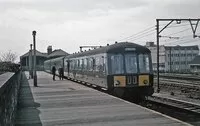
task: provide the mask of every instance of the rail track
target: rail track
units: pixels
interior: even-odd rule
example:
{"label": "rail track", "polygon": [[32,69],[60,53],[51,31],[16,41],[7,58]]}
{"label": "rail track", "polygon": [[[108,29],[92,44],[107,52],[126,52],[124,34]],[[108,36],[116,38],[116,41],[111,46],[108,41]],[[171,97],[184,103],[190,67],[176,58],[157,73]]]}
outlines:
{"label": "rail track", "polygon": [[164,105],[165,106],[176,109],[176,110],[179,109],[181,111],[189,112],[197,115],[200,116],[200,104],[197,104],[181,100],[170,98],[155,96],[150,96],[152,97],[148,97],[147,100],[149,102],[156,104]]}
{"label": "rail track", "polygon": [[[199,83],[195,82],[194,84],[194,82],[182,80],[170,79],[161,78],[160,81],[160,83],[161,89],[174,91],[178,91],[182,93],[189,94],[190,92],[192,98],[193,93],[194,95],[195,93],[195,97],[200,98],[200,80]],[[155,80],[157,80],[155,77],[154,84],[155,88],[157,85],[157,81]]]}
{"label": "rail track", "polygon": [[[184,75],[178,74],[160,74],[159,76],[163,78],[175,79],[188,80],[196,81],[200,81],[200,76],[198,75],[191,75],[193,74],[186,75],[182,74]],[[157,75],[158,74],[154,74],[155,78]]]}
{"label": "rail track", "polygon": [[[179,84],[183,84],[191,86],[190,85],[194,86],[192,85],[199,87],[200,87],[200,81],[196,81],[192,80],[194,81],[190,80],[185,80],[175,79],[161,78],[160,77],[160,81],[174,82]],[[156,77],[155,80],[157,79]]]}
{"label": "rail track", "polygon": [[200,126],[200,104],[188,102],[186,101],[175,99],[161,96],[157,96],[153,95],[155,96],[148,97],[145,102],[141,103],[140,104],[140,105],[156,111],[175,118],[183,121],[196,126]]}

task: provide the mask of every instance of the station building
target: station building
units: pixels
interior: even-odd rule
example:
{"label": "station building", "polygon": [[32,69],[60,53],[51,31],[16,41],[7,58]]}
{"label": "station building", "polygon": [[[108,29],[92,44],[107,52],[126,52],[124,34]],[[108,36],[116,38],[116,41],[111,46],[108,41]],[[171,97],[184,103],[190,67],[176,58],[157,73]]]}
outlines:
{"label": "station building", "polygon": [[[181,73],[190,72],[190,68],[189,63],[199,54],[199,50],[198,45],[188,46],[179,46],[181,45],[174,46],[170,46],[160,45],[159,48],[159,70],[162,72],[177,72]],[[147,42],[146,45],[146,47],[150,49],[152,57],[153,66],[153,70],[156,71],[157,71],[157,45],[154,44],[154,42]]]}
{"label": "station building", "polygon": [[[36,70],[44,70],[44,61],[52,58],[55,58],[63,56],[69,55],[68,53],[60,49],[58,49],[52,50],[52,46],[48,46],[47,51],[46,53],[38,52],[40,51],[36,50]],[[28,52],[21,56],[20,55],[20,60],[21,66],[23,70],[27,70],[31,69],[32,66],[33,68],[33,62],[32,58],[33,60],[34,51],[29,50]]]}

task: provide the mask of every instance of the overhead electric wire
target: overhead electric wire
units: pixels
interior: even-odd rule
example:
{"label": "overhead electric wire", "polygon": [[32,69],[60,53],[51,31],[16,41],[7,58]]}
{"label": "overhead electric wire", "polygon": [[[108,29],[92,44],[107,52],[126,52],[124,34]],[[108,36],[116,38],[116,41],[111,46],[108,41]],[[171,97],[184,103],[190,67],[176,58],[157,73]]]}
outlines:
{"label": "overhead electric wire", "polygon": [[[169,38],[164,40],[165,41],[160,41],[164,43],[164,42],[169,41],[166,43],[170,43],[168,42],[173,43],[179,41],[184,41],[182,39],[187,37],[191,37],[193,35],[189,35],[178,37],[180,36],[173,36],[178,34],[181,33],[182,33],[191,29],[191,27],[187,28],[186,28],[180,31],[171,33],[172,34],[165,35],[168,36],[169,36]],[[187,25],[189,26],[191,24],[187,23],[189,24],[186,24],[182,22],[182,25],[178,24],[173,24],[172,26],[166,27],[168,28],[173,27],[177,27],[178,25],[178,27],[182,26],[183,27]],[[174,38],[178,38],[179,40],[174,41],[173,37]],[[198,34],[197,32],[196,34]]]}
{"label": "overhead electric wire", "polygon": [[[180,41],[191,40],[191,36],[189,36],[185,37],[179,38],[179,40],[175,40],[171,39],[166,42],[166,40],[164,43],[166,44],[175,43]],[[163,43],[163,42],[162,40],[161,43]]]}
{"label": "overhead electric wire", "polygon": [[[154,34],[154,32],[151,31],[153,31],[155,30],[150,31],[153,32],[152,33],[148,33],[151,32],[149,31],[150,32],[145,32],[150,34],[143,34],[136,36],[137,37],[127,39],[127,40],[131,40],[134,41],[148,36]],[[189,30],[191,28],[188,28],[174,33],[172,33],[167,36],[171,35],[176,34]]]}
{"label": "overhead electric wire", "polygon": [[153,33],[155,32],[151,33],[140,36],[134,38],[128,39],[132,41],[138,40],[145,37],[149,36],[156,33]]}
{"label": "overhead electric wire", "polygon": [[[148,28],[144,30],[132,35],[119,40],[117,41],[126,40],[132,40],[132,41],[140,39],[150,35],[154,33],[149,33],[157,30],[151,28],[155,28],[155,26],[152,26]],[[183,26],[190,25],[188,24],[182,24],[184,25],[179,25],[178,27]],[[158,26],[164,26],[167,24],[161,24]],[[177,26],[169,26],[171,27],[175,27]],[[179,31],[182,32],[184,31]]]}
{"label": "overhead electric wire", "polygon": [[139,36],[140,36],[141,33],[142,35],[153,31],[156,29],[151,29],[156,27],[154,26],[152,26],[148,28],[139,32],[132,35],[118,40],[119,41],[125,40]]}
{"label": "overhead electric wire", "polygon": [[178,43],[184,43],[192,41],[196,41],[200,40],[199,38],[194,38],[196,39],[192,38],[190,37],[192,36],[188,36],[188,35],[184,37],[183,37],[179,40],[169,42],[165,42],[165,44],[169,44]]}
{"label": "overhead electric wire", "polygon": [[[174,41],[177,42],[175,41],[179,41],[182,40],[186,38],[190,38],[191,37],[192,38],[193,37],[192,33],[191,35],[187,35],[179,37],[179,40]],[[170,41],[175,42],[173,41],[175,40],[173,39],[167,39],[169,40],[164,40],[165,42],[168,41],[167,43]],[[198,33],[195,34],[200,34],[200,32]],[[163,42],[162,40],[161,42]]]}
{"label": "overhead electric wire", "polygon": [[[156,33],[152,31],[156,31],[155,26],[152,26],[148,28],[137,33],[127,37],[121,39],[118,41],[124,40],[128,40],[135,41],[151,35],[153,34],[157,34]],[[189,26],[191,24],[187,23],[186,25],[186,22],[181,22],[181,24],[177,24],[177,22],[175,25],[175,23],[170,26],[166,27],[168,28],[181,27],[185,26]],[[185,40],[184,38],[189,36],[187,34],[187,36],[183,36],[178,38],[178,37],[176,38],[180,39],[175,41],[172,39],[176,37],[169,37],[170,40],[167,41],[171,41],[173,41],[169,43],[174,43],[182,41],[186,41]],[[180,31],[169,34],[167,36],[175,35],[189,30],[190,29],[192,28],[187,28],[185,29],[184,29]],[[160,24],[159,27],[162,26],[166,26],[166,24]],[[166,43],[167,40],[165,40]],[[191,36],[190,34],[189,37]],[[167,44],[169,44],[168,42]]]}
{"label": "overhead electric wire", "polygon": [[200,39],[192,39],[194,40],[190,39],[189,40],[179,41],[173,43],[179,44],[183,44],[188,43],[188,42],[193,43],[197,41],[200,41]]}
{"label": "overhead electric wire", "polygon": [[133,40],[142,38],[148,36],[155,33],[152,31],[156,31],[154,30],[152,30],[147,32],[146,32],[143,34],[141,34],[131,38],[127,38],[126,40]]}
{"label": "overhead electric wire", "polygon": [[192,28],[188,28],[183,30],[182,30],[178,32],[170,33],[172,34],[166,35],[168,36],[181,33],[190,29]]}

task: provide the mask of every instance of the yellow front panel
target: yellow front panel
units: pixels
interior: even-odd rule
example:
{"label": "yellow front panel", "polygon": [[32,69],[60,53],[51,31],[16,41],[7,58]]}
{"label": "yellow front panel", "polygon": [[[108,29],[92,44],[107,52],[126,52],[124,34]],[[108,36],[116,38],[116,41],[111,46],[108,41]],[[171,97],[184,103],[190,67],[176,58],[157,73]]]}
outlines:
{"label": "yellow front panel", "polygon": [[[114,76],[114,87],[125,87],[126,85],[126,77],[124,76]],[[116,85],[116,83],[117,83],[117,84]]]}
{"label": "yellow front panel", "polygon": [[149,84],[149,75],[140,75],[139,78],[139,86],[148,86]]}

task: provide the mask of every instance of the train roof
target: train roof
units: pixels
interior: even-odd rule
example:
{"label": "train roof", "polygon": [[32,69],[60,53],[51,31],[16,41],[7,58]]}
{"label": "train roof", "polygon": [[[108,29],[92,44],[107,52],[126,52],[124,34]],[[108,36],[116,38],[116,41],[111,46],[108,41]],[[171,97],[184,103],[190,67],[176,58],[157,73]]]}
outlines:
{"label": "train roof", "polygon": [[[68,58],[74,57],[85,56],[97,54],[102,53],[113,53],[124,52],[128,51],[130,52],[132,51],[140,53],[150,53],[150,50],[147,48],[141,45],[135,43],[127,42],[119,42],[121,43],[117,43],[107,46],[105,46],[95,49],[83,52],[76,53],[66,56]],[[124,49],[126,48],[127,50]]]}

